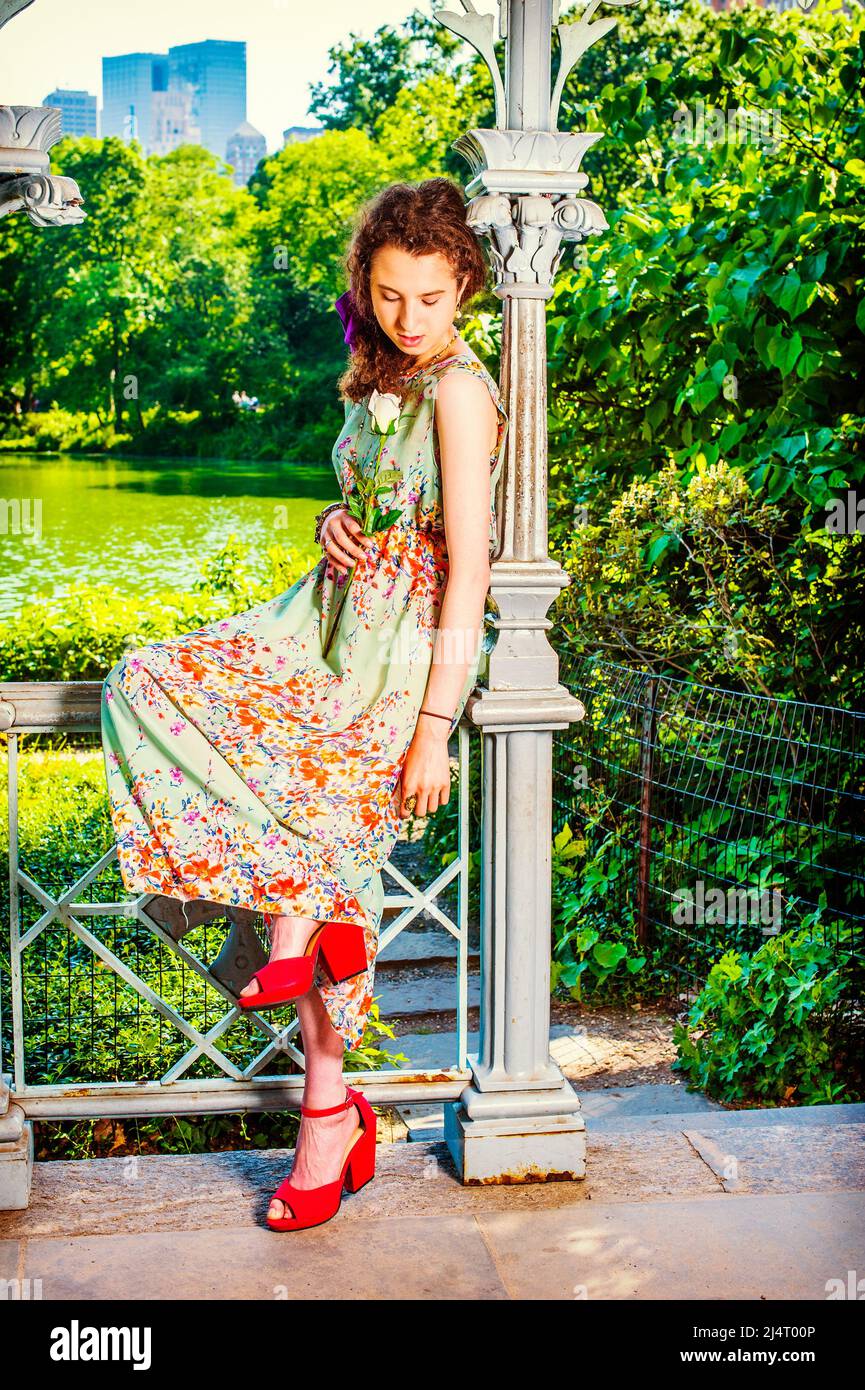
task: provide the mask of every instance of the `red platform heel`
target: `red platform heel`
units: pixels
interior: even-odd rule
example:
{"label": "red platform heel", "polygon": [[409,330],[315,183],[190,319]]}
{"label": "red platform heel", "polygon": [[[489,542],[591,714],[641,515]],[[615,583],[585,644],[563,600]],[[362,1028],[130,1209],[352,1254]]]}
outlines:
{"label": "red platform heel", "polygon": [[306,994],[312,987],[317,957],[319,950],[328,975],[334,984],[362,973],[368,966],[363,929],[359,924],[327,922],[319,925],[311,934],[302,955],[269,962],[250,977],[259,982],[259,993],[238,997],[237,1002],[244,1009],[259,1010],[273,1007]]}
{"label": "red platform heel", "polygon": [[354,1194],[373,1178],[375,1169],[376,1129],[375,1115],[365,1095],[347,1085],[344,1102],[328,1108],[311,1108],[301,1104],[301,1114],[314,1117],[334,1114],[353,1105],[357,1106],[362,1123],[349,1140],[343,1158],[340,1176],[332,1182],[310,1189],[295,1188],[287,1177],[275,1191],[272,1199],[279,1199],[291,1208],[292,1215],[278,1218],[267,1217],[267,1226],[276,1231],[308,1229],[331,1220],[340,1207],[343,1187]]}

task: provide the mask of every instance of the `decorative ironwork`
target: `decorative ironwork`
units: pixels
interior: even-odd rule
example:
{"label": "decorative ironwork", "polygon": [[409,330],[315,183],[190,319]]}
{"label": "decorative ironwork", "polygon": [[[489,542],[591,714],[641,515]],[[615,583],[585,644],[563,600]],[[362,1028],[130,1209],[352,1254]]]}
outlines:
{"label": "decorative ironwork", "polygon": [[[557,24],[559,5],[551,4],[551,17],[560,41],[561,63],[549,106],[547,130],[527,124],[515,129],[507,127],[507,96],[494,50],[494,15],[477,13],[471,0],[460,0],[465,12],[437,11],[433,17],[473,46],[486,63],[494,85],[496,130],[472,129],[455,140],[453,147],[467,159],[472,175],[466,189],[471,198],[467,217],[478,233],[490,235],[491,261],[497,276],[496,293],[548,299],[567,241],[581,245],[589,236],[609,229],[600,205],[580,195],[589,179],[579,168],[585,152],[603,137],[603,132],[559,132],[557,122],[565,80],[586,50],[616,27],[616,16],[593,20],[600,3],[629,6],[637,0],[592,0],[578,21]],[[498,0],[501,37],[506,35],[507,0]]]}
{"label": "decorative ironwork", "polygon": [[[48,151],[61,137],[61,111],[57,107],[0,106],[0,217],[21,210],[25,211],[32,224],[41,227],[70,225],[82,222],[86,215],[82,209],[83,199],[75,179],[51,174]],[[34,0],[0,0],[0,29],[30,4]]]}
{"label": "decorative ironwork", "polygon": [[[7,735],[10,911],[8,985],[4,990],[7,1023],[0,1030],[0,1073],[4,1068],[3,1033],[11,1044],[14,1103],[42,1116],[77,1114],[160,1113],[164,1106],[150,1103],[160,1087],[183,1112],[228,1108],[216,1093],[228,1086],[237,1109],[278,1091],[278,1104],[284,1108],[293,1078],[265,1072],[277,1057],[289,1057],[301,1070],[305,1060],[294,1040],[300,1028],[297,1016],[281,1029],[272,1023],[272,1016],[239,1009],[237,995],[266,956],[256,927],[257,912],[195,901],[185,919],[175,900],[146,892],[129,901],[93,901],[101,876],[117,862],[114,844],[59,891],[51,891],[21,866],[18,842],[19,740],[24,733],[86,732],[99,727],[99,682],[46,683],[8,683],[0,688],[0,726]],[[24,984],[27,953],[48,940],[51,928],[63,927],[129,991],[190,1044],[159,1078],[95,1082],[93,1077],[60,1078],[56,1083],[32,1084],[28,1079],[28,1019],[39,1021],[39,1000],[27,1000]],[[459,848],[457,856],[425,886],[414,882],[391,862],[383,870],[397,890],[384,896],[384,908],[401,909],[381,930],[378,954],[423,912],[435,920],[456,941],[456,1062],[454,1068],[407,1072],[396,1069],[368,1074],[369,1081],[385,1084],[393,1099],[414,1099],[425,1093],[418,1083],[429,1074],[438,1098],[458,1096],[469,1074],[467,1068],[469,726],[465,720],[458,726]],[[202,1025],[126,959],[130,937],[143,929],[163,947],[189,982],[201,981],[226,1007],[215,1022]],[[223,948],[208,966],[184,941],[189,932],[225,917],[230,926]],[[263,1036],[263,1046],[240,1066],[220,1044],[233,1025],[243,1019]],[[112,946],[100,935],[99,923],[118,921],[121,937]],[[456,921],[444,907],[442,897],[452,884],[457,890]],[[23,924],[21,894],[41,909],[35,919]],[[189,1075],[205,1059],[218,1074],[205,1080]],[[65,700],[62,693],[71,686],[75,693]],[[156,972],[161,979],[167,971],[161,963]]]}
{"label": "decorative ironwork", "polygon": [[459,0],[463,7],[463,14],[452,11],[435,11],[433,16],[439,23],[467,41],[480,54],[491,76],[494,92],[496,125],[504,126],[506,119],[506,101],[504,84],[496,56],[494,35],[495,17],[491,14],[479,14],[471,0]]}
{"label": "decorative ironwork", "polygon": [[601,4],[608,4],[623,8],[635,4],[638,0],[591,0],[579,19],[563,24],[557,23],[559,6],[556,2],[553,20],[559,42],[561,56],[559,69],[550,104],[550,125],[553,130],[557,129],[558,116],[563,89],[568,76],[589,47],[612,31],[618,22],[617,17],[611,16],[595,21],[594,16]]}
{"label": "decorative ironwork", "polygon": [[[658,948],[674,992],[690,998],[702,988],[708,971],[726,949],[754,952],[770,936],[814,922],[808,930],[831,946],[838,968],[848,972],[852,987],[838,1019],[838,1033],[864,1035],[861,966],[865,956],[865,713],[721,689],[582,656],[568,659],[561,678],[585,704],[588,715],[572,736],[555,742],[553,830],[570,823],[575,836],[586,837],[586,858],[603,844],[610,873],[596,912],[632,929],[640,943]],[[726,898],[723,911],[681,912],[691,894]]]}
{"label": "decorative ironwork", "polygon": [[0,0],[0,30],[15,16],[33,3],[33,0]]}
{"label": "decorative ironwork", "polygon": [[[558,37],[561,57],[556,83],[551,95],[549,111],[549,129],[556,132],[562,93],[568,76],[588,48],[608,34],[618,23],[617,17],[611,16],[595,21],[594,16],[602,3],[622,8],[635,4],[639,0],[591,0],[579,18],[565,23],[559,23],[559,0],[551,0],[551,22]],[[462,14],[449,10],[435,11],[433,17],[444,26],[467,41],[481,56],[490,74],[494,90],[496,127],[505,129],[507,100],[504,84],[495,51],[495,16],[478,12],[471,0],[458,0],[464,9]],[[502,39],[507,37],[508,0],[499,0],[499,34]]]}

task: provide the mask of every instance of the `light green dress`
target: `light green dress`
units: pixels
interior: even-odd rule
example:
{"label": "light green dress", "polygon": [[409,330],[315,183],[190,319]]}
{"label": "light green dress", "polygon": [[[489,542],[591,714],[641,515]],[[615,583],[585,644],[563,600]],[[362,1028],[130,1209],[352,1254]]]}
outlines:
{"label": "light green dress", "polygon": [[[474,354],[461,353],[424,368],[406,387],[397,434],[386,438],[380,466],[398,469],[402,477],[380,502],[402,513],[358,562],[334,641],[325,659],[321,645],[344,581],[326,556],[284,593],[264,604],[181,636],[129,650],[107,675],[102,691],[102,742],[120,872],[127,891],[210,901],[267,912],[363,925],[368,965],[364,973],[334,986],[319,963],[314,980],[332,1023],[350,1050],[360,1045],[370,1004],[384,896],[381,873],[400,831],[398,782],[424,697],[448,569],[434,407],[438,383],[450,372],[468,370],[486,382],[499,414],[498,441],[490,462],[490,546],[495,545],[495,488],[503,463],[508,420],[495,382]],[[347,403],[346,419],[331,455],[344,498],[354,485],[349,460],[372,472],[381,438],[372,428],[366,401]],[[469,669],[450,727],[453,732],[478,675],[479,648]]]}

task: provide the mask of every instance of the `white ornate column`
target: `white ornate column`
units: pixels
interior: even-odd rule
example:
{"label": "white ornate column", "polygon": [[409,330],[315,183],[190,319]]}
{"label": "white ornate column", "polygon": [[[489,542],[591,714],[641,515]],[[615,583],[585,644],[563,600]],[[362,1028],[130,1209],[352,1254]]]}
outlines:
{"label": "white ornate column", "polygon": [[[80,222],[86,217],[81,206],[83,199],[74,179],[50,174],[49,150],[61,137],[61,111],[55,107],[0,106],[0,217],[23,209],[32,223],[40,227],[68,225]],[[16,15],[31,4],[34,0],[0,0],[0,30]]]}
{"label": "white ornate column", "polygon": [[558,657],[548,641],[548,611],[570,578],[547,552],[547,369],[545,309],[567,241],[579,242],[609,226],[599,206],[580,195],[589,180],[579,168],[584,154],[602,134],[558,132],[556,121],[563,82],[580,55],[615,24],[615,19],[590,22],[600,0],[590,3],[578,24],[557,25],[562,61],[555,91],[551,92],[551,38],[558,15],[558,0],[499,0],[500,35],[506,39],[506,76],[503,84],[494,53],[494,16],[477,14],[470,0],[460,0],[464,13],[437,12],[435,18],[471,43],[488,63],[496,94],[496,130],[471,129],[454,143],[471,166],[469,219],[477,232],[490,238],[490,255],[503,308],[501,389],[511,424],[497,498],[499,541],[491,577],[496,642],[482,671],[485,681],[467,700],[466,714],[482,731],[483,778],[481,916],[481,1002],[479,1055],[470,1061],[473,1077],[456,1102],[445,1106],[445,1139],[463,1182],[514,1182],[585,1177],[585,1128],[578,1097],[549,1053],[551,923],[552,735],[585,716],[585,709],[558,681]]}

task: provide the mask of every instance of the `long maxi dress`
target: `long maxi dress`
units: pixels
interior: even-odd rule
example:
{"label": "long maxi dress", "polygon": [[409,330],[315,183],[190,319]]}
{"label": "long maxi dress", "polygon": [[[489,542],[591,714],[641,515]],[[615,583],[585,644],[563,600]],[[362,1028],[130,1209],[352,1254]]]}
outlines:
{"label": "long maxi dress", "polygon": [[[368,969],[334,986],[319,961],[314,978],[331,1022],[350,1051],[360,1046],[372,998],[376,952],[384,899],[382,872],[400,831],[398,782],[424,697],[448,571],[435,408],[438,382],[451,371],[468,370],[486,382],[498,412],[498,440],[490,461],[490,547],[496,543],[495,492],[503,461],[508,419],[495,381],[477,357],[462,352],[422,369],[405,385],[398,431],[385,439],[380,467],[400,469],[401,478],[379,502],[402,513],[358,562],[334,641],[326,659],[321,646],[344,582],[326,555],[284,593],[261,605],[186,634],[127,650],[103,681],[101,712],[102,743],[120,874],[127,891],[209,901],[266,912],[363,925]],[[347,403],[345,421],[331,456],[344,499],[355,486],[349,463],[374,472],[381,436],[373,431],[366,399]],[[449,728],[453,733],[479,672],[477,645]]]}

